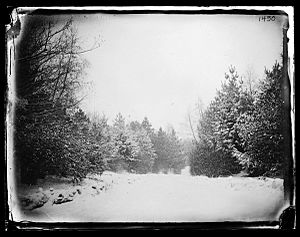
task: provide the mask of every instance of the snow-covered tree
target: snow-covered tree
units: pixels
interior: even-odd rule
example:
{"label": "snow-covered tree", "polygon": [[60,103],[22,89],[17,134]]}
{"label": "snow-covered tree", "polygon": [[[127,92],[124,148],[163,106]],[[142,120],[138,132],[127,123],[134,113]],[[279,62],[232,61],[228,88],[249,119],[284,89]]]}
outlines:
{"label": "snow-covered tree", "polygon": [[170,171],[177,173],[179,173],[181,169],[185,166],[186,161],[185,159],[185,155],[183,151],[183,146],[181,142],[178,138],[173,128],[170,133],[165,132],[162,128],[158,128],[160,129],[154,134],[153,139],[154,148],[157,155],[153,167],[153,172],[162,172],[166,173]]}
{"label": "snow-covered tree", "polygon": [[247,154],[247,158],[248,162],[247,167],[251,175],[274,174],[278,174],[282,171],[283,159],[284,155],[283,126],[287,121],[282,120],[283,116],[282,70],[282,66],[276,63],[271,70],[265,70],[266,78],[259,83],[257,95],[254,102],[253,109],[251,110],[242,117],[239,122],[239,134],[243,139],[246,144],[245,150]]}
{"label": "snow-covered tree", "polygon": [[156,155],[153,145],[149,136],[146,130],[141,127],[140,129],[136,130],[131,130],[131,135],[138,146],[138,150],[135,157],[135,161],[131,163],[131,167],[130,167],[134,172],[139,173],[147,173],[152,172],[152,169]]}
{"label": "snow-covered tree", "polygon": [[238,133],[237,121],[242,114],[246,112],[251,101],[246,98],[242,88],[242,82],[235,69],[232,65],[229,69],[229,74],[225,73],[225,80],[222,84],[221,89],[217,91],[217,94],[204,113],[202,113],[199,119],[198,132],[199,141],[191,154],[191,168],[194,174],[205,174],[206,169],[206,175],[224,175],[233,174],[239,172],[242,167],[232,152],[237,150],[244,153],[244,145],[242,140]]}
{"label": "snow-covered tree", "polygon": [[[118,113],[111,128],[111,141],[113,152],[111,158],[108,162],[110,165],[111,169],[116,171],[121,170],[125,170],[129,172],[140,173],[147,173],[152,171],[152,167],[156,156],[154,148],[151,140],[147,130],[143,126],[143,122],[142,124],[137,121],[133,121],[128,124],[126,124],[124,117],[119,113]],[[144,122],[144,126],[147,124],[146,128],[152,128],[150,123],[147,119],[147,123]]]}

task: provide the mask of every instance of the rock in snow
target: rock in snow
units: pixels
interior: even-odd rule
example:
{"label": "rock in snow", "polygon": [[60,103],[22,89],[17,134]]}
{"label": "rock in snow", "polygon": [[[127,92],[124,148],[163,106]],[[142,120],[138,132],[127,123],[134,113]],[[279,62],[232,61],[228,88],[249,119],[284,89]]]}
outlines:
{"label": "rock in snow", "polygon": [[53,204],[61,204],[67,202],[73,201],[73,197],[67,196],[68,197],[61,196],[53,200]]}
{"label": "rock in snow", "polygon": [[49,200],[49,197],[44,193],[42,192],[38,192],[28,196],[21,198],[21,200],[22,204],[25,209],[33,210],[33,209],[41,207]]}

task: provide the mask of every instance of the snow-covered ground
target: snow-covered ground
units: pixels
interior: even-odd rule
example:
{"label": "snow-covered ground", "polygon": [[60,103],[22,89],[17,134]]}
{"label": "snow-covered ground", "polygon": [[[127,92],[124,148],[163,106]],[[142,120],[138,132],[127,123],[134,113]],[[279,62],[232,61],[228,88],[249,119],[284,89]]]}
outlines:
{"label": "snow-covered ground", "polygon": [[[101,177],[89,177],[79,186],[74,187],[70,184],[60,184],[61,186],[45,182],[38,185],[43,188],[43,192],[47,192],[51,185],[57,193],[72,189],[80,188],[81,194],[76,193],[72,201],[60,204],[52,204],[51,194],[49,200],[44,206],[31,210],[22,210],[14,208],[13,213],[14,220],[19,221],[68,222],[171,222],[194,222],[217,221],[270,221],[277,220],[283,208],[283,179],[264,179],[244,177],[231,177],[209,178],[202,176],[189,176],[186,169],[181,175],[169,174],[118,174],[106,171]],[[37,191],[37,187],[32,187],[32,191]]]}

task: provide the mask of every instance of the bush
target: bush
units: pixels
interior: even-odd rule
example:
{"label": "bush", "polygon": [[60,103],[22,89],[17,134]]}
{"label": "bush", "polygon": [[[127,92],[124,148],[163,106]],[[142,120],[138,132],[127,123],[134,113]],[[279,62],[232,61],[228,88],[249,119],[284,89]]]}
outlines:
{"label": "bush", "polygon": [[211,147],[207,145],[202,144],[198,144],[193,150],[190,155],[190,159],[191,173],[193,175],[204,175],[209,177],[224,176],[230,175],[240,172],[241,167],[238,163],[234,157],[232,157],[231,153],[223,149],[216,150]]}

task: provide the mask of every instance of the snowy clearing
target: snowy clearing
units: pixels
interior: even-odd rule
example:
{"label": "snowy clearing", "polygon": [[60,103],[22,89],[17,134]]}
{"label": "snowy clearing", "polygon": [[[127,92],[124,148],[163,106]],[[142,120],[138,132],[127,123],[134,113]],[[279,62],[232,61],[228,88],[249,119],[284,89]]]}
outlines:
{"label": "snowy clearing", "polygon": [[[37,192],[38,187],[42,187],[42,191],[51,197],[43,206],[32,210],[21,210],[13,204],[13,220],[18,221],[55,222],[178,222],[234,221],[271,221],[278,220],[280,213],[283,208],[283,179],[266,179],[243,177],[230,177],[210,178],[202,176],[190,176],[186,173],[181,175],[169,174],[147,174],[143,175],[135,174],[105,172],[101,177],[94,176],[85,179],[81,185],[75,186],[64,183],[59,184],[48,181],[40,183],[37,187],[25,188],[22,192]],[[56,193],[79,189],[82,191],[72,197],[72,201],[59,204],[52,204],[55,195],[51,194],[53,187]]]}

